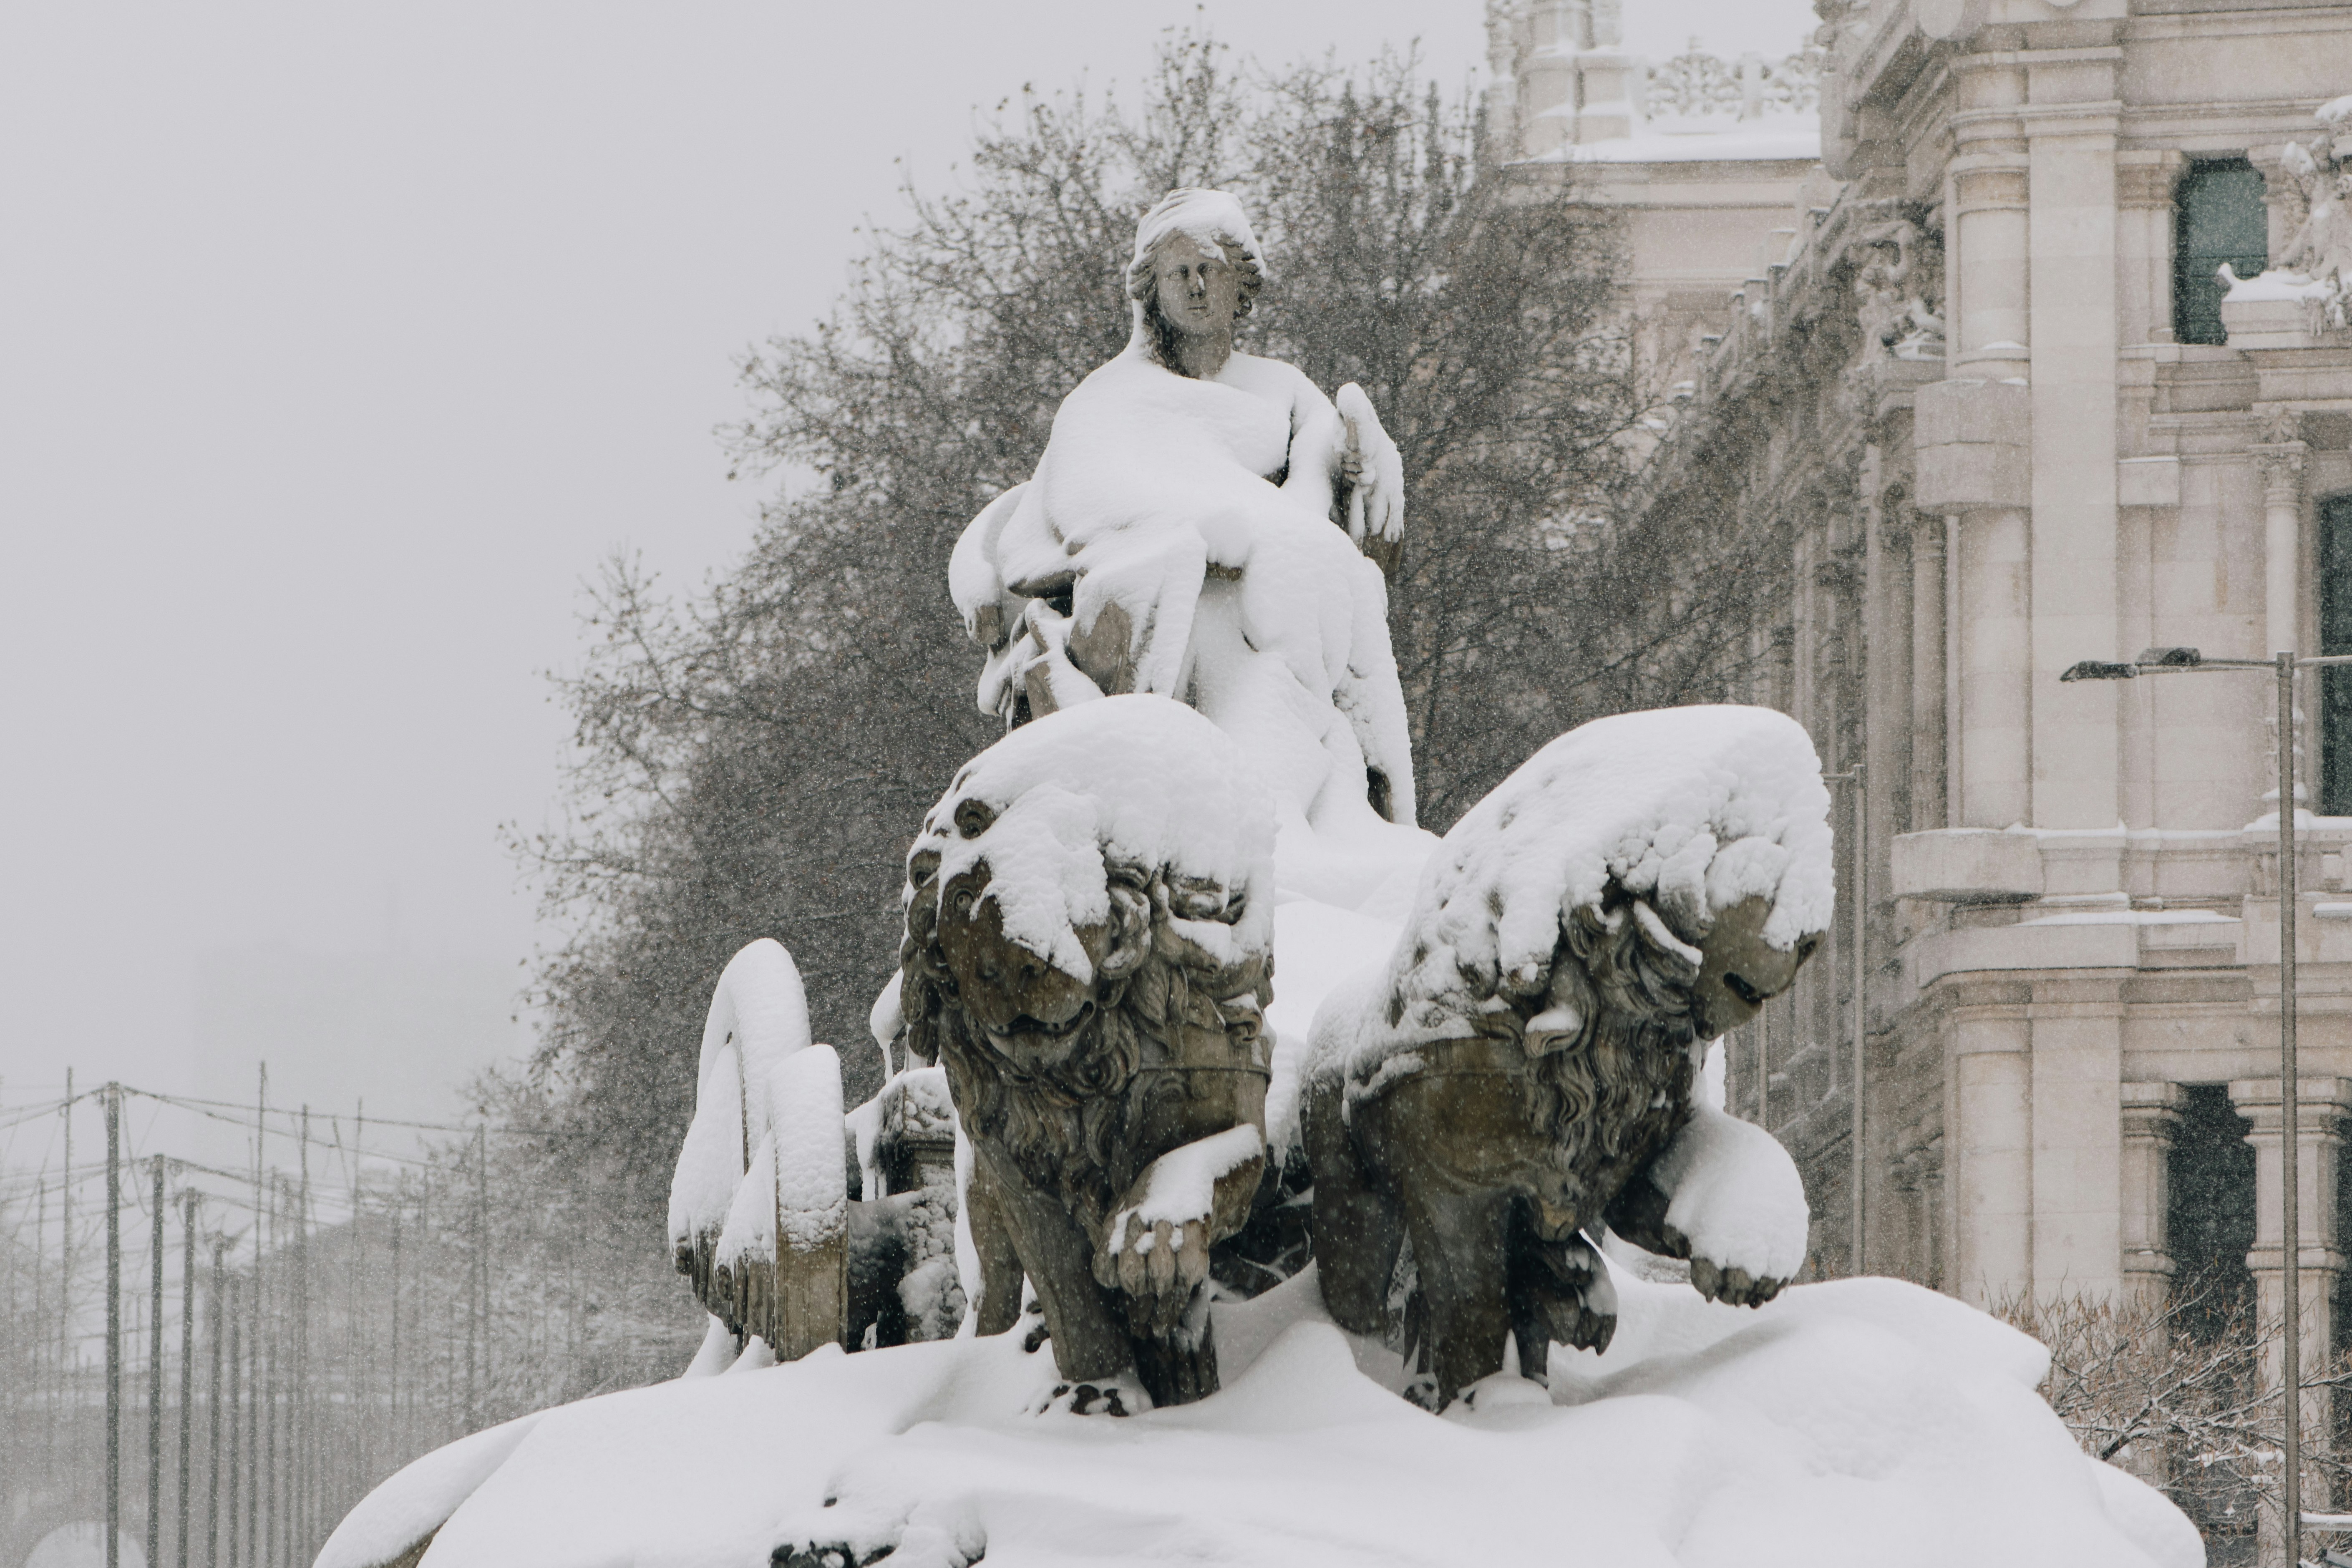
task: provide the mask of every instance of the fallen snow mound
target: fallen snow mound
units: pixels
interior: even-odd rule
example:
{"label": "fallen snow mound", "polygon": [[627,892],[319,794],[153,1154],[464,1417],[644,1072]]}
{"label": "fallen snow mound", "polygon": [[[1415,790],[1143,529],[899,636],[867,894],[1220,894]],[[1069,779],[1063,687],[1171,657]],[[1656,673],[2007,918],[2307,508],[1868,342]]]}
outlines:
{"label": "fallen snow mound", "polygon": [[[1796,1288],[1756,1312],[1707,1305],[1687,1289],[1618,1276],[1622,1326],[1607,1356],[1556,1351],[1551,1391],[1505,1373],[1441,1418],[1397,1397],[1402,1366],[1382,1347],[1345,1335],[1324,1317],[1311,1271],[1255,1301],[1217,1308],[1226,1388],[1203,1403],[1126,1419],[1033,1413],[1055,1381],[1049,1351],[1024,1352],[1024,1333],[906,1346],[849,1357],[829,1349],[791,1365],[613,1394],[550,1412],[443,1527],[422,1568],[761,1568],[779,1544],[841,1542],[866,1555],[893,1546],[892,1568],[1160,1561],[1227,1564],[1449,1564],[1545,1561],[1750,1568],[1883,1564],[2191,1568],[2203,1561],[2196,1531],[2167,1500],[2125,1473],[2086,1458],[2032,1389],[2047,1362],[2039,1345],[1958,1302],[1898,1281],[1863,1280]],[[323,1568],[363,1568],[331,1549]]]}

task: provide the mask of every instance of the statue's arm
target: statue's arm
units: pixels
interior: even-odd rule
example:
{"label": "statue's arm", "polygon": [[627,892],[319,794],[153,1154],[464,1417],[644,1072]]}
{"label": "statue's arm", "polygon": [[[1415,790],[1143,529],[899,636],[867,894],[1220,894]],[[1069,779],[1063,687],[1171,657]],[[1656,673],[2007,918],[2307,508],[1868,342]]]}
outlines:
{"label": "statue's arm", "polygon": [[1344,466],[1352,471],[1346,493],[1346,521],[1352,540],[1392,578],[1403,535],[1404,511],[1402,464],[1400,449],[1385,430],[1369,397],[1358,384],[1350,382],[1339,390],[1336,407],[1345,427]]}

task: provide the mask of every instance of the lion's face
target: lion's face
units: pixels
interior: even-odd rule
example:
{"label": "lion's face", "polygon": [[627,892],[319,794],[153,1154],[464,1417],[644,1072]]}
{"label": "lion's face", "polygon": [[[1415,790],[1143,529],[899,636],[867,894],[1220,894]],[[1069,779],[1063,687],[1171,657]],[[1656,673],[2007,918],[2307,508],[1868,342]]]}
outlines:
{"label": "lion's face", "polygon": [[985,859],[949,879],[940,889],[937,935],[939,955],[968,1015],[997,1052],[1025,1070],[1056,1066],[1078,1047],[1097,1011],[1109,1000],[1104,994],[1133,970],[1134,943],[1120,943],[1121,912],[1114,900],[1112,920],[1071,928],[1092,973],[1076,975],[1007,936],[999,902],[986,896],[992,876]]}
{"label": "lion's face", "polygon": [[1774,910],[1771,900],[1752,895],[1720,911],[1700,948],[1705,959],[1693,984],[1692,1006],[1698,1039],[1711,1039],[1751,1020],[1769,999],[1787,990],[1822,942],[1821,932],[1807,932],[1787,950],[1773,949],[1763,939],[1764,927]]}

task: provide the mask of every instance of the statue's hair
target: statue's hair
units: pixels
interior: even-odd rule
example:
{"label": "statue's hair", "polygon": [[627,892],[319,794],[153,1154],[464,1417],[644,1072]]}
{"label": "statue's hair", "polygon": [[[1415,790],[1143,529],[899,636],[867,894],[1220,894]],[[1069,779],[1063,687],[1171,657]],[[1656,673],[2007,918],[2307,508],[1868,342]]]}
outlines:
{"label": "statue's hair", "polygon": [[[1177,348],[1180,335],[1159,306],[1156,272],[1160,248],[1183,233],[1175,229],[1129,265],[1126,279],[1129,296],[1139,307],[1147,349],[1155,363],[1177,374],[1184,375]],[[1248,316],[1254,310],[1255,298],[1265,280],[1260,264],[1239,240],[1221,233],[1215,237],[1227,262],[1235,268],[1239,278],[1236,319]]]}
{"label": "statue's hair", "polygon": [[[1267,962],[1262,955],[1225,966],[1163,930],[1171,917],[1171,878],[1161,870],[1107,862],[1115,946],[1133,939],[1144,954],[1133,971],[1117,978],[1097,974],[1093,1006],[1073,1049],[1049,1063],[1025,1068],[996,1051],[959,995],[938,937],[936,860],[929,867],[911,862],[902,963],[901,996],[910,1053],[941,1062],[968,1135],[995,1139],[1032,1181],[1071,1200],[1092,1233],[1108,1221],[1108,1208],[1141,1172],[1135,1135],[1162,1097],[1186,1092],[1181,1075],[1145,1071],[1148,1057],[1166,1055],[1153,1047],[1187,1026],[1224,1030],[1258,1022],[1268,994]],[[1243,901],[1218,890],[1205,894],[1207,903],[1222,906],[1206,917],[1228,923],[1240,916]],[[1177,896],[1198,907],[1204,890],[1180,887]]]}

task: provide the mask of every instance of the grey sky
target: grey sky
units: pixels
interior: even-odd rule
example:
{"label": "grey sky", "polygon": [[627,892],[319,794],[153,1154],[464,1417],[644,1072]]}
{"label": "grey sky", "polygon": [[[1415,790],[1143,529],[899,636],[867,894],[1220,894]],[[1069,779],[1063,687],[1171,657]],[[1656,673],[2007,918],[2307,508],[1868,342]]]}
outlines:
{"label": "grey sky", "polygon": [[[577,584],[615,546],[637,548],[672,585],[693,585],[746,541],[761,489],[728,483],[710,429],[741,412],[730,359],[755,338],[807,325],[835,294],[863,214],[891,215],[902,154],[934,184],[968,139],[973,110],[1020,89],[1137,77],[1160,29],[1196,16],[1191,5],[1021,4],[499,4],[111,5],[17,0],[0,21],[0,648],[7,671],[0,813],[0,1100],[21,1102],[77,1072],[174,1088],[189,1083],[199,953],[273,946],[342,955],[387,950],[521,973],[535,925],[495,827],[541,820],[555,791],[564,731],[540,672],[575,658]],[[1483,54],[1480,0],[1219,1],[1199,11],[1236,50],[1277,62],[1333,49],[1349,60],[1415,37],[1441,80],[1462,81]],[[1686,9],[1636,8],[1628,32],[1681,40]],[[395,1096],[404,1063],[365,1064]]]}

